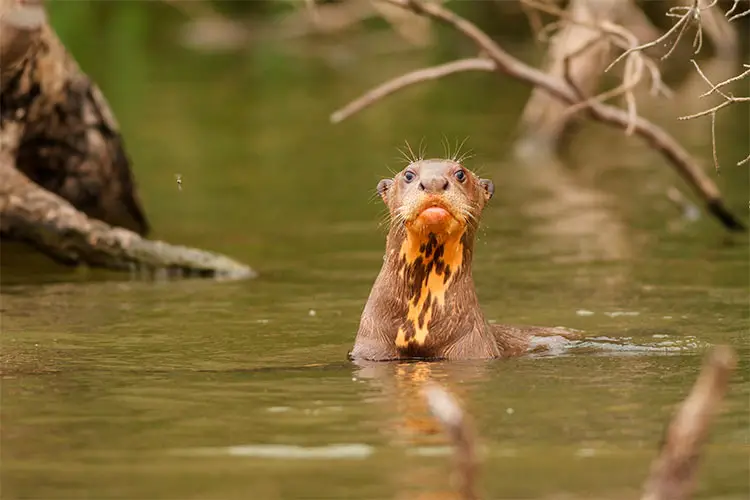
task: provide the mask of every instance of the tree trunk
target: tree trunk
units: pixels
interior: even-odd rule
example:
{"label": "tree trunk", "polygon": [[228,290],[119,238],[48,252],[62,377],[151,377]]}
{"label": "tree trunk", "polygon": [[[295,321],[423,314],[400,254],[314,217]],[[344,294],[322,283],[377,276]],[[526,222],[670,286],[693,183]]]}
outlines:
{"label": "tree trunk", "polygon": [[225,257],[210,253],[143,239],[149,226],[138,196],[118,124],[100,90],[79,68],[47,23],[41,0],[0,0],[0,236],[25,241],[57,260],[71,265],[84,264],[115,269],[141,268],[177,270],[182,274],[214,275],[232,277],[252,277],[255,273],[250,268]]}

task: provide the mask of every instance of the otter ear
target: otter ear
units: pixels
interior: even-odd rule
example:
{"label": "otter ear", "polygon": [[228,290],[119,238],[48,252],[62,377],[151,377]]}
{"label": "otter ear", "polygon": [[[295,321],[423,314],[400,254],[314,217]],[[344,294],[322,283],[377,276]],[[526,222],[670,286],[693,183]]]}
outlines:
{"label": "otter ear", "polygon": [[485,191],[486,200],[487,200],[491,199],[494,193],[494,185],[492,181],[488,179],[480,179],[480,184]]}
{"label": "otter ear", "polygon": [[393,179],[383,179],[378,182],[377,188],[377,192],[380,197],[386,202],[386,198],[387,192],[393,184]]}

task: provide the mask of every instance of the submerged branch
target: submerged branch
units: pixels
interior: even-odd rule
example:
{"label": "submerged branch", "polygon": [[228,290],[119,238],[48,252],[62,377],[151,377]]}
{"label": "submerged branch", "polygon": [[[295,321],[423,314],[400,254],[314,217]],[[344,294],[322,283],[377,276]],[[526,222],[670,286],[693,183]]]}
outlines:
{"label": "submerged branch", "polygon": [[423,394],[433,415],[439,420],[449,436],[454,447],[460,493],[463,500],[474,500],[478,498],[475,485],[478,466],[478,461],[476,455],[474,434],[469,418],[454,397],[437,383],[429,383],[424,389]]}
{"label": "submerged branch", "polygon": [[736,364],[736,357],[732,349],[726,346],[719,346],[708,355],[701,372],[690,393],[677,410],[668,427],[658,456],[652,463],[649,477],[645,483],[641,500],[686,500],[692,491],[699,459],[700,449],[707,437],[709,425],[714,417],[727,390],[729,378]]}

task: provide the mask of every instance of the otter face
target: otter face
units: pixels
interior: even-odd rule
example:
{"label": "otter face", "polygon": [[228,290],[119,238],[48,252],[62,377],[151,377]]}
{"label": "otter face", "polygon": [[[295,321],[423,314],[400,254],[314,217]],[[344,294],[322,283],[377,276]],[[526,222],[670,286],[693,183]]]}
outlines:
{"label": "otter face", "polygon": [[392,220],[396,223],[403,223],[408,231],[424,236],[429,233],[437,235],[449,235],[462,231],[468,225],[476,226],[485,205],[494,194],[494,186],[491,180],[480,178],[455,161],[440,159],[428,159],[411,163],[392,179],[383,179],[378,183],[377,191],[389,209]]}

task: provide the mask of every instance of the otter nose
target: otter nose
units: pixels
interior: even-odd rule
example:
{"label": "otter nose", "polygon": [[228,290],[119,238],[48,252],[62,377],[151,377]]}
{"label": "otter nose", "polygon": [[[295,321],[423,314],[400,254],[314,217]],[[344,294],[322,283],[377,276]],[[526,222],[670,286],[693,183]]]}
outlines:
{"label": "otter nose", "polygon": [[421,179],[419,185],[420,190],[425,191],[429,193],[439,193],[448,189],[449,187],[449,181],[445,177],[441,176],[434,176],[430,177]]}

